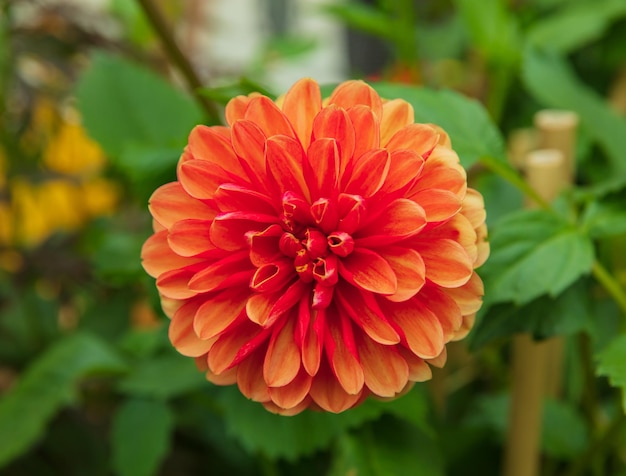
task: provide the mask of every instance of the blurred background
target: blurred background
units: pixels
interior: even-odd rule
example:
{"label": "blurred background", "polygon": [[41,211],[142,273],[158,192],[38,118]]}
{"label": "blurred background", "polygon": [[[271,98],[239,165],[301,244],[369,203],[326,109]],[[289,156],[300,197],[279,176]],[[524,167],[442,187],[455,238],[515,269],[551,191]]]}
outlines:
{"label": "blurred background", "polygon": [[[304,75],[330,86],[351,77],[400,85],[398,91],[450,89],[473,102],[440,115],[464,131],[462,148],[492,151],[519,169],[519,158],[539,144],[534,115],[545,107],[572,110],[579,126],[570,146],[576,168],[570,211],[607,198],[589,218],[603,242],[598,249],[619,287],[626,284],[624,192],[626,161],[626,2],[622,0],[373,0],[332,2],[327,0],[0,0],[0,475],[119,475],[124,476],[221,474],[254,475],[378,475],[501,474],[511,383],[510,337],[522,330],[540,337],[562,336],[566,340],[560,396],[546,405],[541,444],[541,474],[626,474],[626,429],[620,395],[594,366],[596,356],[623,327],[623,314],[609,295],[582,273],[573,277],[562,301],[528,302],[542,324],[521,318],[527,307],[488,308],[468,342],[454,347],[448,367],[395,403],[371,402],[338,416],[307,412],[294,418],[277,417],[246,401],[235,389],[210,386],[192,363],[171,348],[153,280],[141,269],[140,248],[152,230],[146,203],[154,188],[175,178],[175,165],[193,124],[219,124],[223,105],[234,95],[260,91],[275,97]],[[474,159],[467,163],[472,184],[485,195],[490,227],[523,207],[523,192]],[[618,365],[613,377],[613,384],[624,385],[623,366]],[[178,44],[183,60],[167,49],[168,41]],[[626,356],[621,347],[608,360],[614,363]],[[472,121],[475,106],[483,123]],[[587,296],[582,305],[571,296]]]}

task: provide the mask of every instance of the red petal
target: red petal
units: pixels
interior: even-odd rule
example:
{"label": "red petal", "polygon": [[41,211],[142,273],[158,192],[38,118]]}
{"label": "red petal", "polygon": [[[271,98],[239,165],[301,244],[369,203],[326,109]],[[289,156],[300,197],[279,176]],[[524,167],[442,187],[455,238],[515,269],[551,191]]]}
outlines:
{"label": "red petal", "polygon": [[356,137],[354,128],[350,119],[346,111],[335,106],[328,106],[321,111],[316,117],[313,126],[313,136],[315,139],[330,138],[335,139],[337,143],[340,156],[339,177],[340,181],[354,154]]}
{"label": "red petal", "polygon": [[256,184],[258,188],[264,190],[264,185],[267,181],[265,158],[265,146],[266,138],[262,131],[257,125],[250,121],[241,120],[234,123],[232,130],[232,136],[233,148],[242,161],[242,166],[245,170],[252,183]]}
{"label": "red petal", "polygon": [[342,108],[347,109],[353,106],[364,105],[371,109],[378,118],[382,117],[383,107],[382,101],[376,91],[370,86],[364,82],[359,80],[350,80],[339,84],[328,99],[328,104],[335,104]]}
{"label": "red petal", "polygon": [[389,345],[400,342],[400,337],[387,320],[372,294],[368,292],[363,292],[351,286],[341,285],[337,286],[336,295],[338,299],[339,311],[344,312],[353,319],[356,324],[373,340],[382,344]]}
{"label": "red petal", "polygon": [[243,211],[257,214],[272,215],[277,213],[269,197],[262,193],[260,193],[244,186],[231,183],[220,184],[213,197],[220,211],[224,212]]}
{"label": "red petal", "polygon": [[415,248],[422,255],[426,268],[426,277],[430,280],[439,285],[445,287],[457,287],[466,283],[470,278],[473,272],[473,265],[471,260],[467,253],[459,243],[446,239],[441,239],[432,241],[419,241]]}
{"label": "red petal", "polygon": [[375,246],[388,245],[394,242],[416,235],[423,229],[426,224],[426,220],[425,213],[421,206],[411,200],[401,198],[395,200],[388,204],[384,211],[373,220],[369,221],[367,225],[358,230],[354,237],[357,245],[366,247]]}
{"label": "red petal", "polygon": [[276,105],[275,103],[265,96],[259,96],[251,99],[245,113],[245,119],[254,122],[263,132],[266,137],[270,138],[275,135],[286,135],[294,139],[295,135],[289,121]]}
{"label": "red petal", "polygon": [[204,302],[197,311],[194,320],[194,330],[200,339],[210,339],[220,334],[227,328],[241,315],[246,303],[245,298],[248,293],[248,289],[235,288],[223,291]]}
{"label": "red petal", "polygon": [[192,218],[212,220],[218,212],[199,200],[193,198],[186,193],[179,182],[172,182],[159,187],[152,195],[149,201],[149,208],[152,215],[159,223],[166,228],[170,228],[173,224],[179,220]]}
{"label": "red petal", "polygon": [[315,376],[319,369],[323,346],[323,337],[325,333],[326,321],[326,309],[314,311],[303,338],[302,346],[302,360],[303,366],[309,375]]}
{"label": "red petal", "polygon": [[285,319],[285,325],[280,328],[275,329],[270,340],[263,367],[263,373],[265,381],[269,387],[282,387],[294,380],[298,373],[301,365],[301,360],[300,351],[294,339],[294,319]]}
{"label": "red petal", "polygon": [[258,232],[266,228],[268,224],[277,223],[277,217],[273,215],[269,215],[240,212],[231,212],[218,215],[211,224],[210,234],[211,242],[219,248],[229,251],[236,251],[249,246],[248,239],[246,235],[250,232]]}
{"label": "red petal", "polygon": [[248,235],[250,247],[250,260],[253,265],[258,267],[275,261],[281,254],[280,247],[280,238],[284,232],[280,226],[274,224],[259,232]]}
{"label": "red petal", "polygon": [[198,357],[206,354],[210,349],[215,340],[202,340],[196,334],[193,327],[194,319],[196,313],[202,301],[197,299],[189,301],[177,310],[171,320],[168,333],[170,341],[177,351],[186,356],[193,357]]}
{"label": "red petal", "polygon": [[378,191],[386,180],[390,165],[390,157],[388,152],[383,149],[375,149],[367,152],[358,159],[345,188],[345,193],[360,195],[365,198],[369,198]]}
{"label": "red petal", "polygon": [[208,357],[208,365],[212,373],[219,375],[223,372],[231,367],[235,358],[243,346],[248,342],[252,340],[263,331],[261,327],[249,321],[243,321],[243,323],[233,328],[219,336],[209,352]]}
{"label": "red petal", "polygon": [[461,201],[457,195],[450,191],[437,189],[429,189],[420,191],[408,197],[420,205],[424,210],[426,214],[426,220],[429,222],[439,222],[447,220],[460,211],[461,207]]}
{"label": "red petal", "polygon": [[178,177],[181,184],[187,193],[195,198],[202,199],[212,199],[217,189],[222,183],[236,180],[219,166],[213,163],[204,160],[192,159],[181,164],[178,169]]}
{"label": "red petal", "polygon": [[168,243],[168,233],[166,229],[150,236],[142,246],[141,254],[142,264],[147,273],[154,278],[167,271],[182,268],[203,260],[200,258],[190,258],[181,256],[172,251]]}
{"label": "red petal", "polygon": [[406,362],[394,347],[384,346],[373,341],[366,336],[361,335],[357,335],[358,349],[364,374],[365,384],[373,393],[381,397],[392,397],[401,392],[408,382],[409,374],[409,368]]}
{"label": "red petal", "polygon": [[442,326],[436,316],[419,302],[412,298],[411,300],[400,303],[387,302],[384,306],[384,310],[388,318],[402,329],[408,346],[417,356],[424,359],[433,358],[440,354],[444,346],[444,338]]}
{"label": "red petal", "polygon": [[308,181],[314,198],[332,198],[337,194],[340,160],[337,144],[335,139],[316,139],[308,149],[307,155],[312,171],[310,179]]}
{"label": "red petal", "polygon": [[188,142],[188,149],[195,159],[205,160],[217,165],[234,176],[239,177],[243,176],[244,171],[240,165],[239,160],[234,151],[230,140],[225,139],[223,135],[216,131],[212,128],[204,125],[198,125],[191,131]]}
{"label": "red petal", "polygon": [[223,288],[237,284],[247,284],[253,272],[249,262],[247,251],[243,250],[239,252],[230,254],[216,261],[200,270],[190,279],[188,284],[190,289],[199,292],[208,292]]}
{"label": "red petal", "polygon": [[416,251],[407,248],[391,246],[377,249],[381,256],[388,262],[396,276],[398,284],[398,288],[396,293],[386,298],[392,301],[404,301],[416,295],[422,288],[425,282],[425,265],[420,255]]}
{"label": "red petal", "polygon": [[283,290],[288,283],[295,278],[296,274],[292,260],[284,259],[279,260],[259,266],[254,273],[250,281],[250,290],[263,293],[268,292],[275,292]]}
{"label": "red petal", "polygon": [[279,408],[290,409],[296,407],[305,400],[310,390],[313,378],[301,368],[298,374],[291,382],[284,386],[280,387],[269,387],[269,394],[272,400]]}
{"label": "red petal", "polygon": [[308,148],[311,138],[313,120],[322,107],[321,93],[318,84],[313,80],[309,78],[304,78],[295,83],[285,95],[282,107],[283,112],[290,121],[304,149]]}
{"label": "red petal", "polygon": [[286,136],[275,136],[267,140],[266,147],[266,162],[268,170],[278,185],[281,194],[287,192],[294,192],[310,201],[310,193],[306,182],[304,169],[307,164],[306,161],[304,151],[301,146],[296,140]]}
{"label": "red petal", "polygon": [[438,142],[439,136],[435,129],[425,124],[409,124],[401,129],[395,134],[392,137],[387,144],[386,148],[391,151],[402,149],[408,149],[418,153],[426,159]]}
{"label": "red petal", "polygon": [[412,105],[404,100],[400,99],[394,99],[383,104],[383,110],[382,119],[380,125],[380,142],[382,146],[386,146],[395,133],[404,127],[414,122],[414,111]]}
{"label": "red petal", "polygon": [[339,265],[340,275],[350,283],[361,289],[379,294],[388,295],[394,294],[397,290],[397,279],[390,265],[378,254],[370,250],[357,248],[348,256],[339,261]]}

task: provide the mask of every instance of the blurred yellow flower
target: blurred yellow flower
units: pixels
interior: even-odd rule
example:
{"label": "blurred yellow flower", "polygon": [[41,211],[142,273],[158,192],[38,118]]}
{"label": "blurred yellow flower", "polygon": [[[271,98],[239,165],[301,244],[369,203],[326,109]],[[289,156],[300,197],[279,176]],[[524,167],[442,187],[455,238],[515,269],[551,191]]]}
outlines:
{"label": "blurred yellow flower", "polygon": [[114,210],[117,204],[119,196],[119,189],[115,183],[104,178],[96,177],[81,184],[81,199],[86,215],[93,217],[107,215],[111,214]]}
{"label": "blurred yellow flower", "polygon": [[101,170],[105,163],[105,157],[103,152],[99,145],[87,136],[82,126],[78,124],[64,122],[61,126],[57,133],[48,144],[44,152],[43,157],[44,164],[52,171],[75,176],[89,176]]}

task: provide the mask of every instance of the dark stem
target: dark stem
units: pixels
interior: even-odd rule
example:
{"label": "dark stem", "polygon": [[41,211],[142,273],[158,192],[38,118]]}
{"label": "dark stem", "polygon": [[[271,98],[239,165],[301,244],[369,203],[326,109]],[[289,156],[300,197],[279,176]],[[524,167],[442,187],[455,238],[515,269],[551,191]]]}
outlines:
{"label": "dark stem", "polygon": [[215,104],[202,95],[200,91],[203,85],[189,61],[180,49],[173,36],[171,30],[159,8],[150,0],[137,0],[150,24],[160,39],[166,54],[172,63],[179,71],[185,80],[198,104],[203,108],[211,121],[215,122],[219,122],[219,113]]}

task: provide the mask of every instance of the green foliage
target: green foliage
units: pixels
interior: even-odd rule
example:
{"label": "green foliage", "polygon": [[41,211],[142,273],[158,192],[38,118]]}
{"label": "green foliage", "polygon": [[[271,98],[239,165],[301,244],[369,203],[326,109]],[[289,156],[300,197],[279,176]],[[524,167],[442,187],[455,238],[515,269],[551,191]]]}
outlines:
{"label": "green foliage", "polygon": [[126,370],[124,363],[107,344],[93,335],[76,333],[60,340],[39,357],[20,378],[16,385],[0,400],[0,467],[25,451],[40,439],[48,422],[62,407],[75,399],[76,386],[82,378],[95,373],[116,373]]}
{"label": "green foliage", "polygon": [[160,463],[168,452],[170,435],[174,424],[174,419],[171,411],[165,402],[136,399],[129,399],[118,409],[113,420],[112,435],[112,466],[118,476],[148,476],[156,474]]}
{"label": "green foliage", "polygon": [[515,212],[502,219],[492,230],[490,240],[492,250],[490,258],[482,273],[487,291],[487,302],[491,304],[499,302],[511,301],[519,305],[527,303],[544,294],[554,297],[558,295],[581,276],[590,272],[594,257],[593,245],[589,239],[573,226],[551,212],[540,210]]}
{"label": "green foliage", "polygon": [[626,412],[626,335],[622,334],[610,342],[607,346],[598,356],[598,365],[597,374],[607,377],[612,385],[621,388],[622,394],[622,399],[624,411]]}
{"label": "green foliage", "polygon": [[540,101],[546,106],[550,107],[570,110],[578,113],[582,125],[589,133],[604,149],[610,162],[612,173],[622,176],[626,173],[626,160],[623,152],[626,148],[626,120],[610,109],[605,100],[578,79],[570,67],[562,57],[552,53],[542,52],[533,48],[527,48],[524,53],[523,68],[523,78],[526,88]]}
{"label": "green foliage", "polygon": [[432,123],[441,126],[452,138],[453,147],[458,154],[464,167],[469,168],[478,161],[481,157],[488,156],[503,160],[506,154],[502,137],[482,106],[476,101],[449,90],[436,91],[431,89],[414,87],[398,84],[378,83],[373,85],[382,97],[390,99],[401,97],[413,105],[415,113],[415,122]]}
{"label": "green foliage", "polygon": [[623,207],[626,202],[626,189],[617,193],[613,193],[592,202],[586,207],[581,218],[582,226],[587,229],[590,236],[596,239],[605,238],[626,233],[626,209]]}

